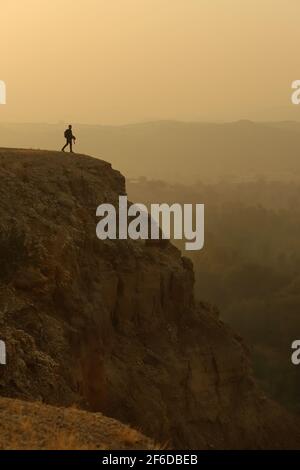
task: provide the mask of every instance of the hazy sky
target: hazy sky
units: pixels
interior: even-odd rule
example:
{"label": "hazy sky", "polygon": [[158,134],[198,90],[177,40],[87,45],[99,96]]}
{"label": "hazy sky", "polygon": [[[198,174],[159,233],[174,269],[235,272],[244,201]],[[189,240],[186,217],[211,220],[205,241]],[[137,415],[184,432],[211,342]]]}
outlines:
{"label": "hazy sky", "polygon": [[291,82],[300,78],[300,0],[0,0],[1,27],[0,32],[0,79],[5,81],[7,86],[7,106],[0,106],[0,121],[39,121],[48,122],[67,121],[87,123],[119,123],[155,119],[191,119],[226,120],[243,118],[257,111],[290,106]]}

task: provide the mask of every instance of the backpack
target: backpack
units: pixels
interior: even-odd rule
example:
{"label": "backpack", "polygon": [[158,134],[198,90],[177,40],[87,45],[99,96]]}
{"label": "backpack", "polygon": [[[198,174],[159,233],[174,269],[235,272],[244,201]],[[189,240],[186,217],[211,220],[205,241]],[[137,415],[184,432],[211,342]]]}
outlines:
{"label": "backpack", "polygon": [[64,136],[67,140],[69,137],[69,130],[67,130],[69,129],[65,130],[64,135]]}

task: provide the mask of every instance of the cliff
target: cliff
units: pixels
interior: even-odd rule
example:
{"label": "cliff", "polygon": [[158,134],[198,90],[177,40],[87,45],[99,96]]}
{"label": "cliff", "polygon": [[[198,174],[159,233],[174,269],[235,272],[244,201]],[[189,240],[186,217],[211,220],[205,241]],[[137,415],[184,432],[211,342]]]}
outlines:
{"label": "cliff", "polygon": [[241,339],[220,321],[211,306],[195,304],[193,293],[193,265],[171,244],[148,244],[130,241],[101,241],[96,238],[96,207],[103,202],[117,202],[119,194],[125,194],[125,179],[106,162],[85,156],[42,151],[0,149],[0,339],[6,340],[8,364],[0,368],[0,395],[66,407],[74,405],[112,417],[139,429],[159,442],[169,442],[176,447],[203,448],[277,448],[298,447],[300,442],[297,422],[278,406],[264,397],[252,377],[249,355]]}

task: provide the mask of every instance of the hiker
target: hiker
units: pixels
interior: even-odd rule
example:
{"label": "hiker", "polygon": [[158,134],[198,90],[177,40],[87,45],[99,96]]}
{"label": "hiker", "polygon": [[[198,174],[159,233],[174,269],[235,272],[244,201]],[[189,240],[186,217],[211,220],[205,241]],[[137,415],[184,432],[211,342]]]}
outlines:
{"label": "hiker", "polygon": [[68,145],[70,146],[70,152],[73,153],[72,147],[73,143],[73,140],[75,144],[76,138],[73,134],[72,129],[72,125],[70,125],[69,124],[68,129],[66,129],[64,133],[64,137],[66,138],[66,143],[62,149],[63,153]]}

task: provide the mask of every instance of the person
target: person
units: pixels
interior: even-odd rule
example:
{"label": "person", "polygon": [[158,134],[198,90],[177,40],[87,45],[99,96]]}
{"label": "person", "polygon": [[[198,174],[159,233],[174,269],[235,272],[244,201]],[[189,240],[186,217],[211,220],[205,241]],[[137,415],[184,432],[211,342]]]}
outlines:
{"label": "person", "polygon": [[73,147],[72,149],[73,142],[73,140],[75,144],[76,138],[73,134],[72,129],[72,125],[70,125],[69,124],[68,129],[65,130],[64,135],[66,139],[66,143],[62,149],[63,153],[64,152],[66,147],[69,146],[70,146],[70,152],[73,153]]}

